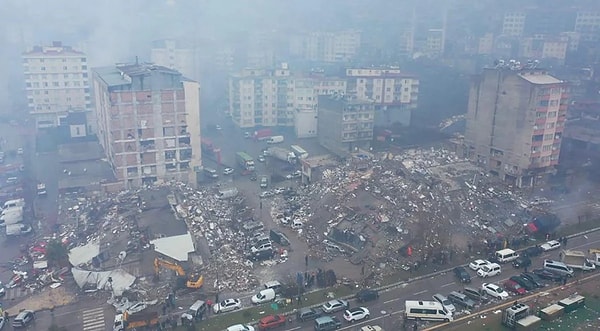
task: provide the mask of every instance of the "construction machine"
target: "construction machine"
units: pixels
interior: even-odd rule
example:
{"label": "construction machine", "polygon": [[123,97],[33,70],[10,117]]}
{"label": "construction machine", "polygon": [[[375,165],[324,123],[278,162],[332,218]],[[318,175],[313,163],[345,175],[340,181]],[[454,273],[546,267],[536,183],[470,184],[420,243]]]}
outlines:
{"label": "construction machine", "polygon": [[158,280],[161,267],[171,270],[175,271],[178,278],[178,286],[180,283],[185,283],[185,287],[192,289],[198,289],[202,287],[203,283],[203,276],[198,272],[193,272],[188,275],[187,274],[183,267],[176,263],[177,262],[172,262],[156,257],[154,263],[155,279]]}

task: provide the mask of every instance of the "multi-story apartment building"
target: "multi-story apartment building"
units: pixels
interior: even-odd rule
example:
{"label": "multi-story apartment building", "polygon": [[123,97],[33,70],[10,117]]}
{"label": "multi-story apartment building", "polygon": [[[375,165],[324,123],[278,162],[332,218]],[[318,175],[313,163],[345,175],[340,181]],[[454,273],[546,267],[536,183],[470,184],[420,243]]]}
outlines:
{"label": "multi-story apartment building", "polygon": [[581,41],[588,42],[595,42],[600,40],[600,11],[579,11],[576,15],[574,31],[580,33]]}
{"label": "multi-story apartment building", "polygon": [[361,45],[361,32],[356,30],[344,30],[335,32],[314,32],[292,38],[290,45],[290,52],[294,55],[300,56],[306,60],[321,62],[346,62],[354,58],[357,54]]}
{"label": "multi-story apartment building", "polygon": [[521,38],[519,48],[519,56],[531,59],[550,59],[562,64],[565,60],[567,55],[567,51],[569,47],[569,38],[566,36],[558,36],[536,35],[532,37]]}
{"label": "multi-story apartment building", "polygon": [[517,36],[517,37],[522,35],[525,27],[526,13],[524,12],[508,12],[504,16],[502,27],[502,34],[508,36]]}
{"label": "multi-story apartment building", "polygon": [[178,71],[187,77],[197,80],[199,79],[199,67],[197,66],[196,53],[194,47],[189,45],[183,45],[178,41],[170,39],[165,39],[163,40],[158,40],[153,42],[153,46],[151,50],[151,62],[161,66]]}
{"label": "multi-story apartment building", "polygon": [[362,101],[355,96],[329,95],[327,96],[318,96],[318,139],[320,144],[334,154],[344,157],[360,148],[368,148],[373,137],[375,106],[373,101],[363,99]]}
{"label": "multi-story apartment building", "polygon": [[567,84],[542,70],[533,68],[525,69],[512,65],[484,69],[471,86],[466,124],[465,139],[466,155],[492,173],[519,187],[533,185],[537,177],[553,171],[558,162],[569,97]]}
{"label": "multi-story apartment building", "polygon": [[87,59],[85,54],[59,42],[53,42],[51,46],[36,46],[22,55],[24,69],[29,112],[35,120],[37,128],[43,128],[59,126],[63,123],[69,112],[86,112],[87,122],[87,131],[94,131],[93,125],[94,121],[91,120],[91,101],[88,77]]}
{"label": "multi-story apartment building", "polygon": [[372,100],[374,104],[375,114],[375,123],[378,125],[388,125],[392,123],[399,123],[403,125],[410,125],[412,111],[416,109],[417,105],[419,86],[419,80],[415,76],[403,73],[398,67],[387,67],[385,68],[346,68],[347,94],[356,96],[360,100]]}
{"label": "multi-story apartment building", "polygon": [[427,32],[425,43],[424,51],[428,56],[433,57],[437,57],[443,55],[445,47],[445,33],[444,29],[429,29]]}
{"label": "multi-story apartment building", "polygon": [[185,181],[195,186],[202,164],[201,158],[199,90],[199,83],[182,78],[181,73],[165,67],[147,63],[135,63],[93,69],[93,85],[95,93],[96,113],[98,125],[98,136],[117,179],[127,188],[173,180]]}

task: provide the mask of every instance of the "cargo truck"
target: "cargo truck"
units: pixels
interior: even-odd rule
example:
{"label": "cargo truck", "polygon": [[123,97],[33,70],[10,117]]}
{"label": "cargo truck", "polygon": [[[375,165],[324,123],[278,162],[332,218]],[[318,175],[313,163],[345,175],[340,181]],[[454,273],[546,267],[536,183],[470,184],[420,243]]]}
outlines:
{"label": "cargo truck", "polygon": [[271,136],[267,141],[268,144],[273,144],[282,143],[284,140],[284,136]]}
{"label": "cargo truck", "polygon": [[590,271],[595,270],[596,266],[594,263],[587,258],[584,252],[575,250],[563,250],[561,253],[561,261],[566,265],[572,268],[572,269],[576,269],[584,271]]}
{"label": "cargo truck", "polygon": [[141,311],[134,314],[130,314],[126,311],[122,314],[115,315],[113,331],[119,331],[150,328],[159,324],[159,315],[157,311]]}
{"label": "cargo truck", "polygon": [[268,150],[270,156],[285,162],[292,164],[296,163],[296,155],[292,152],[284,148],[278,147],[270,147]]}
{"label": "cargo truck", "polygon": [[236,160],[237,162],[245,172],[251,172],[255,170],[255,166],[253,158],[251,156],[244,152],[237,152],[236,155]]}
{"label": "cargo truck", "polygon": [[30,225],[20,224],[9,224],[11,225],[6,225],[6,235],[9,236],[17,236],[24,235],[28,234],[32,232],[32,228]]}
{"label": "cargo truck", "polygon": [[589,249],[589,254],[591,257],[592,262],[598,267],[600,267],[600,249]]}
{"label": "cargo truck", "polygon": [[269,139],[272,135],[272,130],[268,128],[267,129],[263,129],[255,131],[253,137],[256,140],[260,141]]}
{"label": "cargo truck", "polygon": [[291,145],[290,148],[295,155],[298,159],[305,159],[309,156],[308,152],[301,147],[297,145]]}

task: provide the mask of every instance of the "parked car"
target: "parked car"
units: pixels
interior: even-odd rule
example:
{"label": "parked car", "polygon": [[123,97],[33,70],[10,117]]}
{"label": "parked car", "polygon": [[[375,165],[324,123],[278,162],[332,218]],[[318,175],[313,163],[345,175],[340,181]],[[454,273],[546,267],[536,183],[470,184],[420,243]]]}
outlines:
{"label": "parked car", "polygon": [[489,283],[483,283],[482,286],[482,290],[488,295],[494,298],[503,300],[509,297],[509,295],[504,289],[499,286],[495,284]]}
{"label": "parked car", "polygon": [[226,299],[220,302],[213,305],[213,311],[215,314],[225,312],[236,310],[241,308],[241,301],[238,299],[233,299],[229,298],[231,299]]}
{"label": "parked car", "polygon": [[477,302],[482,302],[484,303],[488,301],[488,299],[485,295],[485,292],[481,290],[474,288],[469,287],[465,287],[462,292],[464,294],[468,297]]}
{"label": "parked car", "polygon": [[530,266],[531,264],[531,260],[528,256],[524,255],[521,255],[511,263],[516,268],[521,268],[521,267],[525,268]]}
{"label": "parked car", "polygon": [[515,275],[516,276],[512,276],[508,279],[517,283],[527,290],[528,291],[532,291],[537,288],[536,287],[534,284],[525,278],[521,276]]}
{"label": "parked car", "polygon": [[240,324],[236,324],[227,328],[225,331],[255,331],[254,327],[249,325]]}
{"label": "parked car", "polygon": [[286,324],[286,317],[283,315],[267,315],[259,320],[258,327],[259,330],[262,331],[272,329]]}
{"label": "parked car", "polygon": [[266,160],[264,156],[262,155],[261,155],[256,159],[260,162],[265,162]]}
{"label": "parked car", "polygon": [[484,278],[490,277],[501,274],[501,268],[499,264],[495,263],[490,263],[492,264],[485,265],[480,268],[477,272],[478,276]]}
{"label": "parked car", "polygon": [[327,302],[321,306],[322,310],[326,313],[331,313],[346,309],[349,307],[349,303],[345,300],[337,299],[335,300],[331,300]]}
{"label": "parked car", "polygon": [[511,280],[506,280],[503,285],[505,289],[509,292],[519,295],[524,295],[527,291],[522,286],[515,282]]}
{"label": "parked car", "polygon": [[3,317],[5,316],[0,316],[0,330],[2,330],[7,322],[6,323],[6,319]]}
{"label": "parked car", "polygon": [[227,167],[227,168],[224,169],[223,172],[224,175],[229,175],[234,173],[234,169],[232,168]]}
{"label": "parked car", "polygon": [[433,299],[441,304],[447,312],[453,314],[456,310],[456,308],[452,302],[445,296],[441,294],[437,293],[432,296]]}
{"label": "parked car", "polygon": [[361,303],[363,302],[375,300],[379,298],[379,294],[377,290],[369,289],[363,289],[356,293],[355,297],[357,301],[357,302]]}
{"label": "parked car", "polygon": [[252,181],[257,181],[257,176],[254,174],[252,174],[249,179]]}
{"label": "parked car", "polygon": [[545,269],[537,269],[533,270],[534,274],[543,279],[553,281],[558,281],[562,280],[562,276]]}
{"label": "parked car", "polygon": [[479,270],[482,266],[490,264],[491,262],[486,260],[480,259],[474,261],[469,264],[469,268],[474,271],[475,271]]}
{"label": "parked car", "polygon": [[470,283],[471,281],[471,277],[465,268],[461,266],[459,266],[454,268],[454,273],[457,278],[463,283]]}
{"label": "parked car", "polygon": [[25,327],[32,323],[35,318],[34,311],[30,310],[21,310],[14,318],[12,322],[13,329],[14,328],[18,328]]}
{"label": "parked car", "polygon": [[559,241],[555,240],[551,240],[541,245],[540,247],[544,252],[557,249],[561,247],[561,243]]}
{"label": "parked car", "polygon": [[541,247],[536,245],[536,246],[529,247],[523,251],[523,255],[525,255],[531,257],[537,256],[541,254],[543,250],[542,251]]}
{"label": "parked car", "polygon": [[366,319],[368,319],[370,315],[370,313],[368,309],[364,307],[357,307],[345,311],[343,315],[345,320],[348,322],[354,322]]}
{"label": "parked car", "polygon": [[475,307],[476,303],[464,294],[454,291],[453,291],[448,294],[448,298],[453,304],[461,306],[468,309],[472,309]]}
{"label": "parked car", "polygon": [[301,322],[304,322],[309,320],[313,320],[323,315],[323,311],[321,309],[307,308],[303,308],[298,311],[297,311],[296,315],[297,319]]}
{"label": "parked car", "polygon": [[143,310],[147,308],[147,304],[143,302],[139,302],[127,308],[126,311],[130,314],[134,314]]}
{"label": "parked car", "polygon": [[521,274],[521,276],[533,283],[536,287],[541,288],[546,286],[547,284],[540,277],[535,274],[531,272],[525,272]]}

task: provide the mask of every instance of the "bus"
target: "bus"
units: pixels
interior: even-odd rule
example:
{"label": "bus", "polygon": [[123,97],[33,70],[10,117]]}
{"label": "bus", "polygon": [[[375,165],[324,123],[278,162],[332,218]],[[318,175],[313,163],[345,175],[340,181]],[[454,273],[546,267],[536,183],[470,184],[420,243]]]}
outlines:
{"label": "bus", "polygon": [[246,171],[254,171],[255,169],[253,158],[245,152],[237,152],[236,155],[236,159],[239,165]]}
{"label": "bus", "polygon": [[291,145],[290,147],[292,151],[296,156],[299,159],[304,159],[308,157],[308,152],[301,147],[297,145]]}
{"label": "bus", "polygon": [[406,300],[405,303],[405,319],[425,320],[436,321],[442,321],[449,322],[453,320],[453,316],[445,311],[443,306],[439,302],[431,301],[418,301]]}

